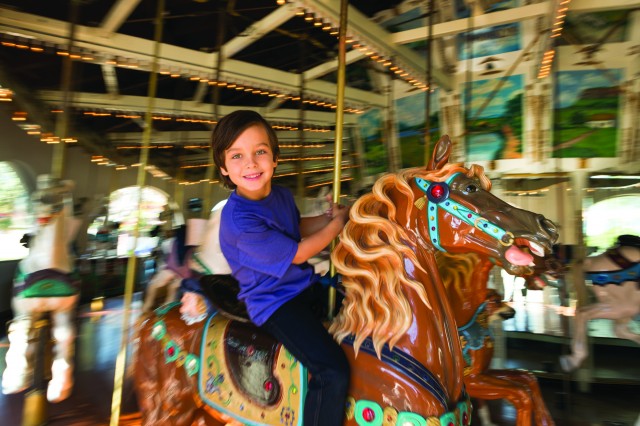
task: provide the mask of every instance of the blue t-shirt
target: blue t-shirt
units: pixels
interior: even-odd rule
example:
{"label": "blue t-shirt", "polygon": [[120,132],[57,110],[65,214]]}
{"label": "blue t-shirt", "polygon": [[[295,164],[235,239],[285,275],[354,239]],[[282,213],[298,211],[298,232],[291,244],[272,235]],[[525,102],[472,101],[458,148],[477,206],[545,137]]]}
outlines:
{"label": "blue t-shirt", "polygon": [[281,306],[307,288],[317,277],[312,266],[307,263],[296,265],[292,263],[301,240],[299,228],[300,215],[291,192],[285,188],[273,184],[270,195],[260,201],[249,200],[237,195],[236,190],[232,193],[222,211],[220,230],[220,243],[221,249],[230,266],[233,276],[238,280],[240,287],[238,298],[245,302],[251,321],[260,326]]}

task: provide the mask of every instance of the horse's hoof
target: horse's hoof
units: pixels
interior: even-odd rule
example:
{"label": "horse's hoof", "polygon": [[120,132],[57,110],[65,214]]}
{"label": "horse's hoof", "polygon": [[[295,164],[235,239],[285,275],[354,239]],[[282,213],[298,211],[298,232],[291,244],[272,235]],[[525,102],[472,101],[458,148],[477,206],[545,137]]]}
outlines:
{"label": "horse's hoof", "polygon": [[2,393],[6,395],[18,393],[23,391],[27,389],[32,381],[31,377],[27,375],[10,375],[8,370],[5,370],[5,374],[3,374],[2,379]]}
{"label": "horse's hoof", "polygon": [[57,403],[62,401],[68,398],[71,394],[73,386],[71,383],[63,383],[58,381],[50,380],[47,390],[47,400],[52,403]]}
{"label": "horse's hoof", "polygon": [[52,376],[51,380],[49,382],[47,390],[47,401],[54,403],[60,402],[66,399],[70,396],[73,386],[73,367],[68,364],[64,359],[57,359],[53,361],[51,370]]}
{"label": "horse's hoof", "polygon": [[564,355],[559,358],[560,365],[563,371],[568,373],[571,372],[577,368],[577,365],[574,364],[571,358],[572,357],[568,355]]}

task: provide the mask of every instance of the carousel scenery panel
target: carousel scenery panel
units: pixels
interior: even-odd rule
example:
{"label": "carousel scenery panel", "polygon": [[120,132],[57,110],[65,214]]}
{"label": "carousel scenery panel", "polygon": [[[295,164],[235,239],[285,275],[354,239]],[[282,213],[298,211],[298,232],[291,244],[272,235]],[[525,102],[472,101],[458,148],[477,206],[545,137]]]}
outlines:
{"label": "carousel scenery panel", "polygon": [[604,70],[576,71],[561,71],[557,73],[554,117],[553,158],[578,158],[615,157],[617,152],[618,140],[620,84],[624,75],[621,69],[606,69]]}
{"label": "carousel scenery panel", "polygon": [[388,171],[387,147],[387,143],[384,139],[383,134],[383,127],[384,123],[380,109],[372,109],[359,116],[358,120],[360,135],[364,145],[364,153],[366,161],[366,176],[374,176],[380,173]]}
{"label": "carousel scenery panel", "polygon": [[[399,138],[402,156],[402,168],[424,166],[425,152],[424,134],[426,123],[426,95],[423,91],[419,93],[396,100],[396,114]],[[438,89],[430,94],[430,118],[429,122],[430,144],[429,152],[437,141],[440,136],[440,122],[439,120],[440,104],[438,100]]]}
{"label": "carousel scenery panel", "polygon": [[502,159],[516,159],[522,157],[523,111],[523,75],[516,75],[507,78],[483,80],[467,83],[464,89],[465,118],[467,131],[466,144],[467,157],[468,161],[488,161]]}

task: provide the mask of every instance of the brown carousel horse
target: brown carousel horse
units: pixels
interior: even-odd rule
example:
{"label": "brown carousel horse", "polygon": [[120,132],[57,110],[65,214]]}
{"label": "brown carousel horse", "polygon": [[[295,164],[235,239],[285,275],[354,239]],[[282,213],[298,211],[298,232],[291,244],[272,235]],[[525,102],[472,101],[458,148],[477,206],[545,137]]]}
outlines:
{"label": "brown carousel horse", "polygon": [[614,333],[618,338],[628,339],[640,345],[640,335],[629,329],[630,322],[640,314],[640,237],[632,235],[620,235],[615,246],[598,255],[586,257],[584,261],[584,271],[587,279],[591,281],[593,289],[597,302],[580,307],[576,310],[571,347],[571,354],[562,356],[560,360],[561,367],[566,371],[571,371],[579,367],[588,356],[587,337],[587,329],[588,321],[592,319],[609,319],[614,320]]}
{"label": "brown carousel horse", "polygon": [[[437,258],[439,271],[447,292],[447,296],[457,322],[465,361],[464,384],[470,397],[478,400],[474,408],[488,409],[483,401],[487,400],[504,399],[511,403],[516,411],[516,426],[530,426],[533,414],[536,426],[555,424],[544,402],[536,377],[528,371],[512,369],[490,369],[494,348],[494,339],[489,327],[492,321],[513,318],[515,310],[503,302],[501,294],[487,287],[490,270],[496,265],[489,257],[471,253],[457,254],[437,253]],[[478,415],[484,426],[489,426],[490,420],[488,412],[480,411]],[[544,263],[544,258],[536,257],[536,265]]]}
{"label": "brown carousel horse", "polygon": [[[447,164],[452,144],[445,135],[438,143],[427,168],[416,168],[380,177],[371,192],[358,199],[352,208],[350,218],[331,257],[342,278],[345,294],[341,309],[328,328],[342,345],[351,365],[349,397],[346,402],[345,425],[467,425],[470,421],[470,406],[463,379],[464,361],[455,320],[439,275],[435,257],[435,251],[474,252],[495,258],[510,272],[518,273],[532,262],[532,256],[523,247],[538,255],[548,252],[557,237],[556,227],[540,215],[514,208],[489,193],[490,182],[479,166],[464,167],[459,164]],[[231,320],[216,312],[203,325],[187,326],[180,318],[178,304],[159,308],[140,324],[134,378],[144,425],[180,425],[203,424],[300,425],[307,377],[306,370],[280,345],[251,324]]]}

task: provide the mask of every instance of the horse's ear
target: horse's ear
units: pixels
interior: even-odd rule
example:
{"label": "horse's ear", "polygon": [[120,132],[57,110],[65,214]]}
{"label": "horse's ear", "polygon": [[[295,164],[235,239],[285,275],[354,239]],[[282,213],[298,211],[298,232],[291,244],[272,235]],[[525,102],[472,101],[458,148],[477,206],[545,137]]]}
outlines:
{"label": "horse's ear", "polygon": [[452,148],[452,144],[450,139],[448,135],[442,135],[436,144],[434,148],[431,160],[427,166],[427,170],[434,170],[442,168],[447,162],[449,158]]}

